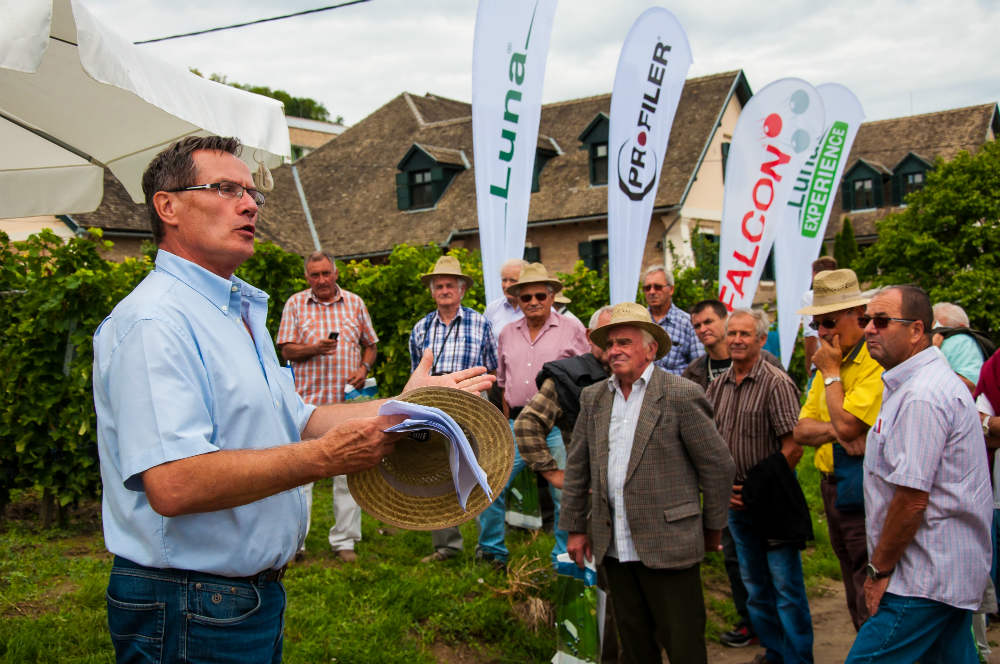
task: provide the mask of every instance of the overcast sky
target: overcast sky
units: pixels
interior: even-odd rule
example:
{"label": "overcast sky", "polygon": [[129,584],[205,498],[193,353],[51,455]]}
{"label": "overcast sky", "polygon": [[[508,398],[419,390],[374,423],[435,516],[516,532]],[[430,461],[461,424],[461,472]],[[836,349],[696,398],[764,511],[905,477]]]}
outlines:
{"label": "overcast sky", "polygon": [[[773,0],[769,2],[681,0],[662,4],[675,14],[687,33],[694,57],[691,77],[743,68],[754,92],[777,78],[796,76],[815,84],[839,81],[859,96],[869,121],[1000,101],[1000,4],[991,0],[840,0],[822,5],[805,0]],[[269,86],[323,102],[333,118],[340,115],[351,125],[405,90],[420,95],[428,92],[465,101],[471,101],[471,66],[476,5],[475,0],[372,0],[362,4],[250,27],[147,45],[140,47],[182,66],[225,75],[232,81]],[[620,46],[631,24],[650,3],[632,0],[562,0],[555,15],[543,97],[548,102],[611,92]],[[133,42],[334,4],[337,0],[83,0],[101,19]]]}

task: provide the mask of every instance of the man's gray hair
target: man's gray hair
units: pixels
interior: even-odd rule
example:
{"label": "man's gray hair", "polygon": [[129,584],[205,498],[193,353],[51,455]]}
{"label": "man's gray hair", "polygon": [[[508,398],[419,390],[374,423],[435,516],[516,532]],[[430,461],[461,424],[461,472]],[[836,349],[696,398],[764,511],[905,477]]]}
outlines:
{"label": "man's gray hair", "polygon": [[522,268],[528,265],[528,261],[521,258],[512,258],[505,261],[501,266],[501,271],[508,267],[515,267]]}
{"label": "man's gray hair", "polygon": [[304,268],[308,274],[308,269],[307,267],[309,263],[317,262],[325,259],[329,261],[331,265],[336,271],[336,263],[334,258],[328,253],[321,251],[315,251],[306,256],[304,263]]}
{"label": "man's gray hair", "polygon": [[644,277],[649,276],[657,272],[663,272],[665,276],[666,281],[669,286],[674,286],[674,279],[672,273],[664,265],[656,264],[658,265],[653,265],[647,268],[644,273]]}
{"label": "man's gray hair", "polygon": [[592,331],[598,327],[598,320],[601,314],[605,312],[610,312],[613,307],[610,305],[605,305],[594,312],[589,320],[588,329]]}
{"label": "man's gray hair", "polygon": [[962,307],[949,302],[939,302],[933,306],[933,313],[936,320],[941,326],[948,327],[969,327],[970,323],[968,316]]}
{"label": "man's gray hair", "polygon": [[467,283],[465,280],[453,275],[442,274],[438,275],[435,275],[430,278],[427,286],[429,291],[433,295],[435,281],[442,278],[454,279],[463,295],[467,292]]}
{"label": "man's gray hair", "polygon": [[728,332],[729,326],[734,317],[741,315],[747,316],[753,319],[755,332],[758,338],[766,338],[770,325],[770,320],[768,314],[764,311],[760,309],[735,309],[730,313],[726,323],[726,332]]}

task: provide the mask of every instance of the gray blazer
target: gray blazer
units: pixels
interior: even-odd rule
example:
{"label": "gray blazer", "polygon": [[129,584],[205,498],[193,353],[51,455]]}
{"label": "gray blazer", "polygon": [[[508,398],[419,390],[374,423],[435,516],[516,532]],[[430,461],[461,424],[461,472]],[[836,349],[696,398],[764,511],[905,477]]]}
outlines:
{"label": "gray blazer", "polygon": [[[685,568],[700,562],[705,554],[703,528],[720,529],[726,525],[735,466],[727,446],[715,427],[712,409],[702,389],[690,381],[663,371],[653,371],[640,411],[624,486],[626,513],[635,548],[643,564],[651,568]],[[608,485],[608,435],[614,394],[608,389],[606,380],[584,389],[581,395],[581,411],[575,426],[565,472],[559,527],[570,532],[589,532],[596,562],[601,562],[607,552],[613,532]],[[586,512],[589,491],[593,491],[591,515]]]}

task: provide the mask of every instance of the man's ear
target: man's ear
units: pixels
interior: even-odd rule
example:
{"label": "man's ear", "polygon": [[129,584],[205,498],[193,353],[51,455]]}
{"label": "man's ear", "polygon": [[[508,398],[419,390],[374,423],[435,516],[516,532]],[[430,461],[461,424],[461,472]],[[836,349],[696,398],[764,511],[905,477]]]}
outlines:
{"label": "man's ear", "polygon": [[176,199],[167,192],[159,191],[153,195],[153,205],[163,224],[176,227],[178,223],[176,219],[178,212]]}

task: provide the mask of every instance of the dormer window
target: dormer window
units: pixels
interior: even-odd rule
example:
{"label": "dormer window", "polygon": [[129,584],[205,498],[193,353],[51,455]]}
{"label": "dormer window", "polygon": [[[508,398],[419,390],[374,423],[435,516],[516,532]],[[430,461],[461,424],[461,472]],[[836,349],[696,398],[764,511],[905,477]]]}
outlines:
{"label": "dormer window", "polygon": [[589,178],[591,185],[598,186],[608,184],[608,157],[609,117],[603,113],[598,113],[580,136],[581,148],[588,151]]}
{"label": "dormer window", "polygon": [[554,138],[540,135],[538,137],[532,175],[531,188],[532,193],[538,192],[540,187],[539,179],[542,170],[549,160],[562,153]]}
{"label": "dormer window", "polygon": [[397,166],[399,171],[396,176],[397,207],[402,211],[432,209],[438,202],[452,180],[456,175],[470,167],[463,150],[430,146],[414,143]]}
{"label": "dormer window", "polygon": [[874,199],[873,180],[870,178],[866,179],[853,181],[854,194],[853,195],[853,209],[862,209],[875,208]]}
{"label": "dormer window", "polygon": [[893,202],[897,205],[904,205],[906,196],[923,188],[925,181],[925,173],[933,167],[931,162],[911,151],[895,166],[893,173]]}
{"label": "dormer window", "polygon": [[881,164],[863,159],[858,159],[845,173],[841,189],[842,193],[842,206],[844,211],[873,209],[885,205],[886,190],[892,173]]}

